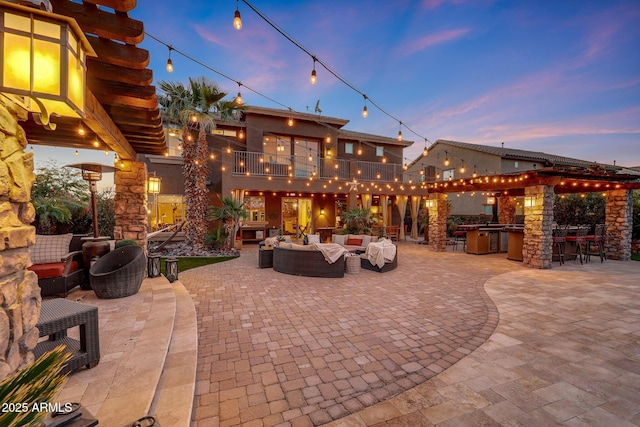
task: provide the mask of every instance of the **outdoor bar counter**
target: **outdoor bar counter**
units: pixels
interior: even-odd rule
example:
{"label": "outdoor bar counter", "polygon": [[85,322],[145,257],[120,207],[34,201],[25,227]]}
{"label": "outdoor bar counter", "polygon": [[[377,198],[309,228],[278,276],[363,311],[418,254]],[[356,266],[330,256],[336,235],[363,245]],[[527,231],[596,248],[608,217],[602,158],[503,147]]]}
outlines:
{"label": "outdoor bar counter", "polygon": [[522,234],[523,226],[516,224],[495,224],[490,223],[482,224],[462,225],[458,228],[466,231],[466,252],[471,254],[508,253],[508,259],[518,259],[516,258],[511,258],[509,251],[510,246],[514,246],[513,251],[517,253],[517,248],[520,247],[520,260],[522,260],[521,252],[523,236]]}

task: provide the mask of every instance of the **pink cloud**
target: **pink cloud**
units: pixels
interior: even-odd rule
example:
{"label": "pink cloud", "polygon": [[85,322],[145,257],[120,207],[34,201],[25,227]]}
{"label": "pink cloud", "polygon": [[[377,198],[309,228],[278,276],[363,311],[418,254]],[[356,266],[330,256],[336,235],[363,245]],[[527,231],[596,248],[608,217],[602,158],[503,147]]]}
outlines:
{"label": "pink cloud", "polygon": [[443,31],[435,34],[430,34],[418,39],[412,43],[404,47],[405,55],[410,55],[428,48],[432,46],[444,43],[461,37],[468,33],[472,29],[466,28],[458,29]]}

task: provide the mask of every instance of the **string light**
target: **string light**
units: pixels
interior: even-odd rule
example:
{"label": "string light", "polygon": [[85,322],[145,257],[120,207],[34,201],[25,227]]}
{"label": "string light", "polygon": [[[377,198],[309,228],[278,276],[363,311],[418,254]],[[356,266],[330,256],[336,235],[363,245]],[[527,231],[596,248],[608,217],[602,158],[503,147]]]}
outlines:
{"label": "string light", "polygon": [[444,166],[449,166],[450,162],[448,158],[448,153],[445,149],[445,155]]}
{"label": "string light", "polygon": [[74,155],[75,153],[75,156],[79,156],[79,152],[76,148]]}
{"label": "string light", "polygon": [[169,52],[169,54],[166,67],[167,72],[172,73],[174,70],[171,58],[171,51],[174,49],[170,46],[168,46]]}
{"label": "string light", "polygon": [[315,67],[316,59],[317,58],[313,57],[313,67],[310,78],[310,82],[312,85],[316,84],[317,76]]}
{"label": "string light", "polygon": [[367,96],[365,95],[363,95],[364,101],[364,106],[362,112],[362,116],[363,118],[367,118],[368,116],[368,109],[366,104],[367,98]]}
{"label": "string light", "polygon": [[462,164],[460,168],[460,173],[463,174],[464,174],[466,170],[464,165],[464,161],[463,159],[461,160]]}
{"label": "string light", "polygon": [[83,136],[87,133],[86,132],[82,124],[81,123],[78,129],[78,134],[82,136]]}
{"label": "string light", "polygon": [[238,136],[239,139],[244,139],[244,133],[243,128],[240,128]]}
{"label": "string light", "polygon": [[242,23],[240,13],[238,7],[238,0],[237,1],[236,10],[234,15],[233,26],[238,31],[242,29]]}
{"label": "string light", "polygon": [[294,125],[294,121],[292,117],[289,117],[287,123],[287,124],[289,127],[293,127]]}
{"label": "string light", "polygon": [[402,131],[401,129],[402,125],[402,121],[399,121],[399,127],[400,127],[397,138],[398,141],[401,142],[403,138],[402,135]]}
{"label": "string light", "polygon": [[427,144],[427,140],[428,139],[424,138],[425,143],[423,151],[423,157],[426,157],[428,154]]}
{"label": "string light", "polygon": [[236,98],[235,101],[237,105],[242,105],[243,103],[242,95],[241,94],[240,89],[242,85],[242,83],[240,82],[238,82],[238,93]]}

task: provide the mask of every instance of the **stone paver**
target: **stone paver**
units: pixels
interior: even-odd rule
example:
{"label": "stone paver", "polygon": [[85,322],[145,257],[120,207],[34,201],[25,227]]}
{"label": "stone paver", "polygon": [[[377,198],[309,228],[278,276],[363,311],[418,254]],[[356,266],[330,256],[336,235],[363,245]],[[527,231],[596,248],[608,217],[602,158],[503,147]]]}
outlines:
{"label": "stone paver", "polygon": [[[489,338],[497,325],[498,317],[495,307],[483,290],[484,281],[497,274],[524,269],[521,265],[507,260],[502,256],[472,256],[461,253],[432,253],[424,246],[402,242],[399,246],[399,269],[383,274],[362,270],[360,274],[337,279],[298,277],[258,268],[256,247],[245,246],[239,259],[196,269],[180,274],[181,281],[193,297],[198,316],[199,348],[194,425],[210,425],[212,417],[222,426],[240,425],[260,420],[261,425],[321,425],[381,402],[424,383],[469,354]],[[476,407],[488,406],[489,402],[469,389],[469,398]]]}

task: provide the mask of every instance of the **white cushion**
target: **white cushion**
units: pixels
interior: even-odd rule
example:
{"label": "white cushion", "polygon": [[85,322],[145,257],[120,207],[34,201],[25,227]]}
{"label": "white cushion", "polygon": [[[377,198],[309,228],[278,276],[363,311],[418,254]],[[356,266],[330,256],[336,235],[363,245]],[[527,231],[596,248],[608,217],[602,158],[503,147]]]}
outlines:
{"label": "white cushion", "polygon": [[69,246],[73,236],[72,232],[67,234],[59,235],[37,235],[35,244],[28,249],[33,263],[36,264],[57,263],[61,261],[64,256],[69,253]]}
{"label": "white cushion", "polygon": [[316,243],[320,243],[320,238],[319,234],[309,234],[311,235],[307,235],[307,240],[308,244]]}
{"label": "white cushion", "polygon": [[362,246],[366,247],[371,241],[371,237],[373,236],[365,235],[364,234],[362,242]]}
{"label": "white cushion", "polygon": [[332,238],[333,242],[338,244],[343,245],[345,244],[347,235],[333,234]]}

